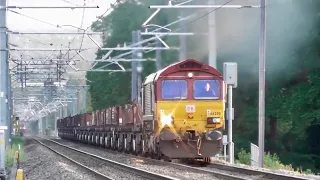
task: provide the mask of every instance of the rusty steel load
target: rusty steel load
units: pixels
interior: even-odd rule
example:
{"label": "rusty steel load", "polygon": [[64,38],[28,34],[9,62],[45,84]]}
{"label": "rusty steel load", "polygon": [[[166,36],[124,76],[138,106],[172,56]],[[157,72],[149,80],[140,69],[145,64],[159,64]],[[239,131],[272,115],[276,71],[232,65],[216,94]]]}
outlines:
{"label": "rusty steel load", "polygon": [[207,160],[221,151],[222,147],[222,134],[224,129],[225,117],[224,119],[226,89],[223,77],[219,71],[208,65],[192,59],[188,59],[168,66],[157,72],[153,73],[146,77],[142,85],[141,94],[142,104],[134,103],[110,107],[94,111],[90,113],[79,114],[72,117],[57,120],[58,135],[62,138],[81,142],[110,149],[148,156],[158,159],[162,158],[166,160],[189,158]]}

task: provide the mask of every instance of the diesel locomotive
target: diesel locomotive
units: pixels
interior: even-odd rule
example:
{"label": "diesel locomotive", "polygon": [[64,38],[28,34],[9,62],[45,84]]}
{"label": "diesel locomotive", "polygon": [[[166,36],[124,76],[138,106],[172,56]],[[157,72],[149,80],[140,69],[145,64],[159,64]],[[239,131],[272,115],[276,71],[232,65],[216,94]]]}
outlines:
{"label": "diesel locomotive", "polygon": [[142,84],[141,95],[140,93],[141,103],[128,104],[121,106],[110,107],[89,113],[80,114],[62,119],[57,120],[58,135],[62,138],[77,141],[118,151],[122,151],[147,156],[151,156],[152,158],[169,160],[174,159],[203,159],[207,160],[218,153],[222,150],[222,134],[224,129],[225,117],[224,119],[226,89],[222,74],[216,69],[204,63],[192,59],[188,59],[168,66],[146,77]]}

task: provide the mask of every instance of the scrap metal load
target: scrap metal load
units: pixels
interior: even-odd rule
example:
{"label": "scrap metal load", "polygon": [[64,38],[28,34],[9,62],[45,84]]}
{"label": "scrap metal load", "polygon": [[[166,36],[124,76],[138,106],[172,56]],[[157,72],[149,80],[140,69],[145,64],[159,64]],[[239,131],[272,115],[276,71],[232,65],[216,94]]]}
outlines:
{"label": "scrap metal load", "polygon": [[141,94],[142,104],[126,104],[122,106],[109,107],[105,109],[98,110],[91,113],[79,114],[72,117],[68,117],[58,120],[57,124],[59,137],[103,147],[115,150],[150,156],[158,159],[163,158],[169,160],[175,158],[195,158],[199,159],[211,157],[221,151],[222,147],[222,133],[224,129],[224,118],[226,89],[222,75],[219,71],[208,65],[192,59],[188,59],[168,66],[157,72],[153,73],[146,77],[142,85]]}

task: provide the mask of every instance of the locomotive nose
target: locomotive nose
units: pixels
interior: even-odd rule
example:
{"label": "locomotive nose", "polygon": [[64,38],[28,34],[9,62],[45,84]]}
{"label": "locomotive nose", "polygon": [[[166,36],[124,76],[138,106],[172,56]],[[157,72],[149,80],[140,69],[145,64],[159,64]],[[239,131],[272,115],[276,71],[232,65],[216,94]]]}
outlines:
{"label": "locomotive nose", "polygon": [[162,129],[160,133],[160,138],[161,140],[170,141],[177,139],[178,136],[173,132],[169,130],[165,129]]}

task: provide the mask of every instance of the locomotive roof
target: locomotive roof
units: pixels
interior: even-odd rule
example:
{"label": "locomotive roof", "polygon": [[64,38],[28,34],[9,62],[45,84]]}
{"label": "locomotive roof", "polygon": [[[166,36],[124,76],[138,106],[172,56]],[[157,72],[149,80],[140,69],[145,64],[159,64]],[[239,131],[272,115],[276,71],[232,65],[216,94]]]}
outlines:
{"label": "locomotive roof", "polygon": [[143,85],[144,85],[155,82],[160,76],[161,75],[166,75],[175,72],[189,70],[193,70],[189,68],[185,69],[178,68],[180,67],[178,66],[189,63],[193,63],[199,65],[200,68],[195,69],[198,71],[200,70],[208,72],[222,78],[222,74],[216,69],[204,63],[197,61],[193,59],[189,59],[175,63],[172,64],[158,71],[147,76],[144,81]]}

